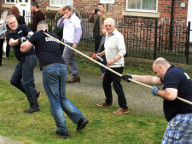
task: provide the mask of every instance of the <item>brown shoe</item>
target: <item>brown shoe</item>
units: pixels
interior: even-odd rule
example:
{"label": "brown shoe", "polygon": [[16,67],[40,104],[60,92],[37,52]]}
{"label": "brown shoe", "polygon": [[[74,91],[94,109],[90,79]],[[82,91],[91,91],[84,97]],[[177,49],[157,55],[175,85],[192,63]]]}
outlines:
{"label": "brown shoe", "polygon": [[67,81],[69,83],[80,83],[80,76],[79,75],[75,75],[75,77],[74,75],[72,79]]}
{"label": "brown shoe", "polygon": [[99,107],[109,108],[112,107],[112,104],[107,104],[105,101],[104,103],[98,104],[96,105]]}
{"label": "brown shoe", "polygon": [[127,109],[120,108],[112,113],[119,115],[129,113],[128,109]]}

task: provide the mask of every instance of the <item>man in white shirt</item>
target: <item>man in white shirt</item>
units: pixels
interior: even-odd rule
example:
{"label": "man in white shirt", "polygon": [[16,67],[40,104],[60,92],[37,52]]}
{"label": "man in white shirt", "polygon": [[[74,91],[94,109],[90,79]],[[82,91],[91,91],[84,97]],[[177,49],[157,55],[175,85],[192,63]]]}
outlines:
{"label": "man in white shirt", "polygon": [[[124,39],[123,35],[119,32],[117,30],[115,27],[115,23],[113,19],[112,18],[108,18],[104,21],[104,25],[106,29],[107,33],[106,37],[105,44],[104,43],[105,50],[98,54],[100,57],[104,55],[106,56],[107,64],[110,68],[119,73],[122,74],[124,67],[124,56],[126,53],[126,51]],[[112,113],[117,114],[123,114],[128,113],[128,109],[126,100],[121,83],[121,77],[115,74],[108,70],[105,70],[105,73],[103,79],[103,89],[105,93],[106,99],[104,103],[98,104],[97,105],[97,106],[102,107],[112,107],[113,98],[112,97],[112,93],[111,84],[113,81],[113,86],[118,96],[118,101],[120,108]]]}
{"label": "man in white shirt", "polygon": [[[59,27],[63,27],[63,39],[64,43],[69,44],[67,45],[74,47],[72,48],[76,48],[78,43],[79,43],[82,33],[81,27],[80,20],[76,15],[76,14],[72,12],[72,8],[70,6],[66,6],[63,8],[64,16],[58,21],[57,26]],[[65,46],[62,57],[63,57],[64,61],[65,61],[65,65],[70,67],[70,70],[71,68],[73,78],[70,80],[67,81],[70,83],[80,82],[80,79],[78,67],[75,60],[75,56],[74,51],[69,48],[66,46]]]}

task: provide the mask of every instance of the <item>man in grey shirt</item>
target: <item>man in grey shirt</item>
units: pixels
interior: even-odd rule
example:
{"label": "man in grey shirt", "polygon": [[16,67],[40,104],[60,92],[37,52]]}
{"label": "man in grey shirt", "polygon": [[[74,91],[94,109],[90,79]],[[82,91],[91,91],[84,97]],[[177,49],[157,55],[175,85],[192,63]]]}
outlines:
{"label": "man in grey shirt", "polygon": [[[126,51],[124,39],[123,35],[119,32],[117,30],[115,27],[115,23],[113,19],[111,18],[107,18],[104,22],[105,27],[107,32],[105,44],[104,43],[105,50],[98,54],[100,57],[104,55],[106,56],[107,64],[110,68],[119,73],[122,74],[124,67],[124,56],[126,53]],[[111,84],[113,81],[113,86],[118,96],[118,101],[120,108],[112,113],[117,114],[123,114],[128,113],[128,109],[126,100],[121,83],[121,77],[115,74],[108,70],[106,70],[104,75],[103,82],[103,88],[106,98],[105,102],[100,104],[97,104],[97,106],[102,107],[112,107],[113,98],[112,97],[112,93]]]}

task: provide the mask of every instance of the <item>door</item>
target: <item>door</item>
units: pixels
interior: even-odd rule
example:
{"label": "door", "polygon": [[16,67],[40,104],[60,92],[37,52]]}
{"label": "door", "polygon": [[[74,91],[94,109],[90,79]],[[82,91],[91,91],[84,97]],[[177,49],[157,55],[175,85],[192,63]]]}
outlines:
{"label": "door", "polygon": [[31,22],[31,0],[16,0],[16,8],[17,6],[20,12],[20,15],[25,17],[25,21],[28,25],[29,22]]}

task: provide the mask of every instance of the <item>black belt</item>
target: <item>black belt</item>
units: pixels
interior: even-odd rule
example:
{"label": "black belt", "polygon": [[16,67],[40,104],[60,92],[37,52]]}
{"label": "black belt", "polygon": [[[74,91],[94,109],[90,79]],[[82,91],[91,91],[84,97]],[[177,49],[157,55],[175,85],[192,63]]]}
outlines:
{"label": "black belt", "polygon": [[51,63],[53,64],[49,64],[42,67],[43,71],[46,67],[53,65],[57,65],[61,64],[65,65],[62,63]]}

